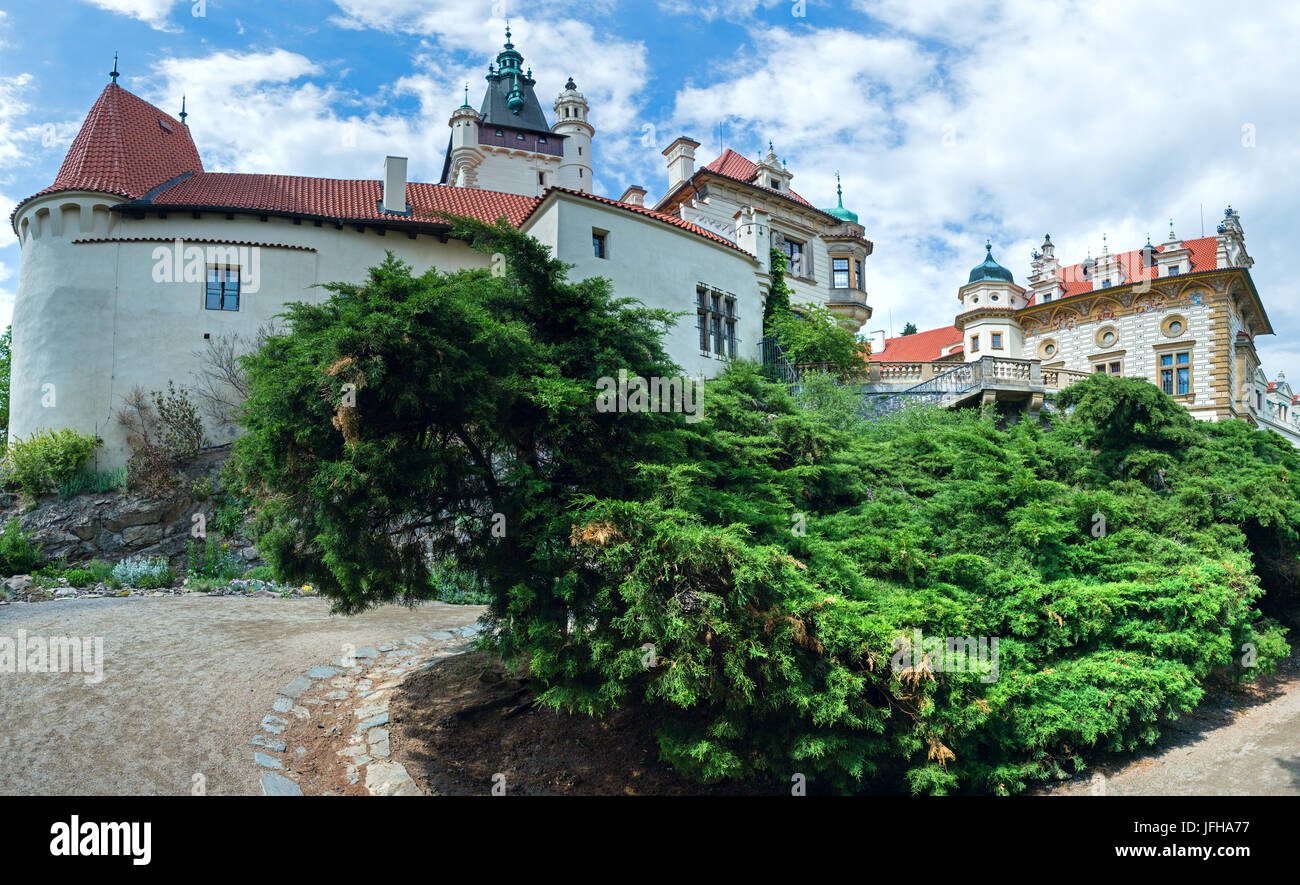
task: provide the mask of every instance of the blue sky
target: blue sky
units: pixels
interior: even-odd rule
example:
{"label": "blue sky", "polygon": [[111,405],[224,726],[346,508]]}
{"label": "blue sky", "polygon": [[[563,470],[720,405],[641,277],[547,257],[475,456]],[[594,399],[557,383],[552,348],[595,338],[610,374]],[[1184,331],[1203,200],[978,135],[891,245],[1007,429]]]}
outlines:
{"label": "blue sky", "polygon": [[[378,178],[386,153],[408,155],[413,180],[437,180],[447,139],[446,121],[467,83],[477,106],[487,65],[500,46],[506,13],[545,104],[572,75],[592,103],[598,192],[617,197],[630,184],[644,185],[655,200],[667,184],[661,149],[680,133],[702,142],[703,162],[716,154],[720,123],[728,146],[754,158],[771,138],[795,175],[794,188],[818,205],[834,205],[834,171],[844,175],[846,205],[859,212],[876,249],[868,268],[868,291],[877,313],[867,330],[950,324],[957,308],[956,291],[991,237],[996,257],[1024,283],[1031,249],[1049,232],[1066,262],[1100,251],[1104,233],[1113,249],[1165,240],[1171,218],[1183,238],[1210,234],[1227,203],[1241,211],[1255,278],[1278,335],[1258,342],[1266,371],[1300,373],[1300,313],[1288,264],[1300,229],[1300,126],[1295,118],[1300,77],[1300,4],[1259,2],[1240,7],[1199,0],[1044,2],[1040,0],[729,0],[423,0],[312,0],[282,4],[234,0],[48,0],[40,4],[0,3],[0,214],[50,183],[81,120],[102,88],[118,50],[123,85],[174,114],[187,93],[191,128],[208,170]],[[0,322],[7,322],[18,278],[19,250],[10,230],[0,235]]]}

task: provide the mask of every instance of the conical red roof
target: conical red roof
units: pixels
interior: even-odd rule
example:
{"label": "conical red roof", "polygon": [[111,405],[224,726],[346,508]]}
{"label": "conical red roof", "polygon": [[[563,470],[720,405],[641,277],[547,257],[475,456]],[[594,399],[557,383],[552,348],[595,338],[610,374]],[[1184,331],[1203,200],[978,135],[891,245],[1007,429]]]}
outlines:
{"label": "conical red roof", "polygon": [[90,111],[68,153],[52,186],[40,193],[62,190],[86,190],[110,193],[137,199],[153,188],[187,172],[203,172],[202,162],[187,128],[174,118],[114,83],[105,88]]}

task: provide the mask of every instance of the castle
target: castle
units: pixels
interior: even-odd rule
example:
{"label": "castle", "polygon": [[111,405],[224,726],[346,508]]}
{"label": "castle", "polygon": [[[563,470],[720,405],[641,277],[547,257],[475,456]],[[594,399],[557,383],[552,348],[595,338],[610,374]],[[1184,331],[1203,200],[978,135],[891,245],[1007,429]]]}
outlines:
{"label": "castle", "polygon": [[1296,415],[1296,398],[1281,372],[1273,382],[1263,372],[1255,346],[1255,337],[1274,333],[1249,271],[1254,262],[1247,252],[1239,212],[1228,207],[1214,236],[1180,240],[1171,222],[1168,240],[1157,247],[1149,241],[1139,249],[1112,253],[1104,241],[1101,257],[1062,267],[1049,234],[1034,253],[1026,288],[992,257],[992,246],[957,293],[959,311],[953,325],[885,340],[872,356],[872,379],[878,389],[908,389],[922,385],[954,366],[988,360],[993,367],[1022,365],[1039,374],[1041,394],[1061,389],[1092,372],[1147,379],[1182,403],[1194,417],[1206,420],[1238,418],[1275,431],[1300,448],[1300,415]]}
{"label": "castle", "polygon": [[[488,268],[490,259],[452,237],[443,212],[492,221],[502,217],[547,245],[581,277],[606,276],[620,295],[686,314],[665,341],[670,355],[690,376],[714,376],[734,356],[758,357],[773,243],[789,254],[795,301],[825,303],[855,329],[868,317],[863,263],[872,249],[852,212],[818,209],[790,188],[792,176],[771,152],[754,163],[731,151],[696,170],[693,141],[681,138],[665,151],[670,190],[658,206],[645,206],[646,189],[632,186],[617,200],[593,194],[595,131],[585,98],[571,78],[553,103],[554,122],[548,123],[531,73],[507,32],[506,43],[487,72],[484,99],[477,111],[466,102],[452,113],[445,161],[437,184],[408,181],[406,158],[386,157],[379,180],[340,180],[272,174],[207,172],[185,121],[156,108],[117,84],[117,68],[83,123],[52,185],[19,203],[10,220],[21,245],[21,268],[13,319],[10,436],[18,439],[47,428],[71,427],[104,437],[100,467],[124,464],[129,452],[115,416],[129,392],[189,384],[209,341],[250,341],[292,301],[322,301],[321,283],[359,280],[390,250],[418,271]],[[211,419],[205,428],[212,442],[228,441],[238,429]]]}
{"label": "castle", "polygon": [[[531,73],[506,31],[506,43],[487,70],[485,95],[477,111],[466,101],[449,116],[450,134],[438,184],[409,181],[407,159],[388,156],[380,179],[340,180],[275,174],[207,172],[182,111],[175,118],[119,86],[116,68],[74,140],[52,185],[17,204],[10,223],[21,244],[21,268],[13,319],[10,437],[21,438],[46,428],[70,427],[104,437],[99,467],[121,465],[129,454],[116,414],[131,390],[190,384],[211,341],[251,342],[290,302],[323,300],[322,282],[357,281],[390,250],[419,271],[488,268],[491,259],[453,238],[444,213],[509,222],[551,248],[577,278],[605,276],[620,295],[684,314],[665,340],[669,355],[691,376],[715,376],[732,357],[759,358],[772,249],[786,255],[792,304],[822,303],[855,332],[871,317],[865,273],[874,246],[839,192],[836,208],[820,209],[793,189],[793,177],[769,142],[767,153],[751,159],[731,150],[696,168],[697,142],[683,136],[665,148],[667,190],[650,206],[645,187],[629,186],[617,200],[594,194],[596,134],[588,102],[572,78],[557,95],[549,122]],[[888,341],[873,359],[872,380],[904,390],[966,360],[990,355],[1031,364],[1060,382],[1094,369],[1149,377],[1179,397],[1201,418],[1243,417],[1300,435],[1290,414],[1290,388],[1263,383],[1252,338],[1272,331],[1250,278],[1239,219],[1230,211],[1217,238],[1180,242],[1116,256],[1062,270],[1045,241],[1027,290],[989,256],[959,292],[961,311],[954,326]],[[238,428],[212,415],[205,431],[216,444],[234,437]]]}

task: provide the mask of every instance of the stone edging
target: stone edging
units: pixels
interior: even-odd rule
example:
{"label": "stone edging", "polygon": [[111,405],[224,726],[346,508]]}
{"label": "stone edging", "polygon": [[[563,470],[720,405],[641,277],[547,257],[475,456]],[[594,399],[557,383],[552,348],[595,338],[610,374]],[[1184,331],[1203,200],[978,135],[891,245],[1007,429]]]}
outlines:
{"label": "stone edging", "polygon": [[[252,737],[253,760],[258,767],[263,796],[303,796],[304,792],[282,760],[292,761],[286,742],[279,737],[288,725],[287,715],[307,719],[315,712],[309,706],[340,707],[346,700],[355,702],[355,723],[346,748],[339,754],[346,758],[347,779],[356,785],[364,775],[366,788],[371,795],[417,796],[423,794],[403,765],[390,759],[389,738],[389,699],[394,688],[413,670],[431,668],[438,660],[467,650],[469,641],[481,630],[477,624],[409,636],[402,640],[356,650],[350,660],[336,659],[331,665],[312,667],[281,690],[272,712],[261,720],[259,732]],[[306,753],[305,747],[298,747],[296,754]],[[319,696],[310,696],[313,690],[324,692]]]}

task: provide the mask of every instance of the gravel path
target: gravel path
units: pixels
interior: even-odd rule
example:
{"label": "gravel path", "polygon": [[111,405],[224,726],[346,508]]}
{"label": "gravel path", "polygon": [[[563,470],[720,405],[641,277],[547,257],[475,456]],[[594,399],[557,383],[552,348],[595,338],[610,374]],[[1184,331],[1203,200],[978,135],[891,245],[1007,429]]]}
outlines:
{"label": "gravel path", "polygon": [[89,686],[81,673],[0,673],[0,794],[53,795],[189,794],[195,773],[204,775],[207,795],[262,794],[249,742],[283,687],[311,667],[340,657],[348,643],[357,649],[420,632],[454,628],[475,622],[483,608],[432,603],[412,609],[392,605],[354,617],[331,616],[328,602],[320,599],[260,599],[188,597],[72,600],[0,607],[0,637],[16,638],[20,629],[30,637],[104,637],[104,681]]}
{"label": "gravel path", "polygon": [[1300,795],[1300,674],[1295,673],[1297,660],[1292,658],[1290,672],[1268,681],[1258,697],[1245,702],[1225,695],[1205,702],[1195,713],[1170,727],[1151,752],[1131,761],[1102,767],[1104,782],[1080,779],[1044,792],[1060,795],[1102,794],[1107,795],[1220,796]]}

